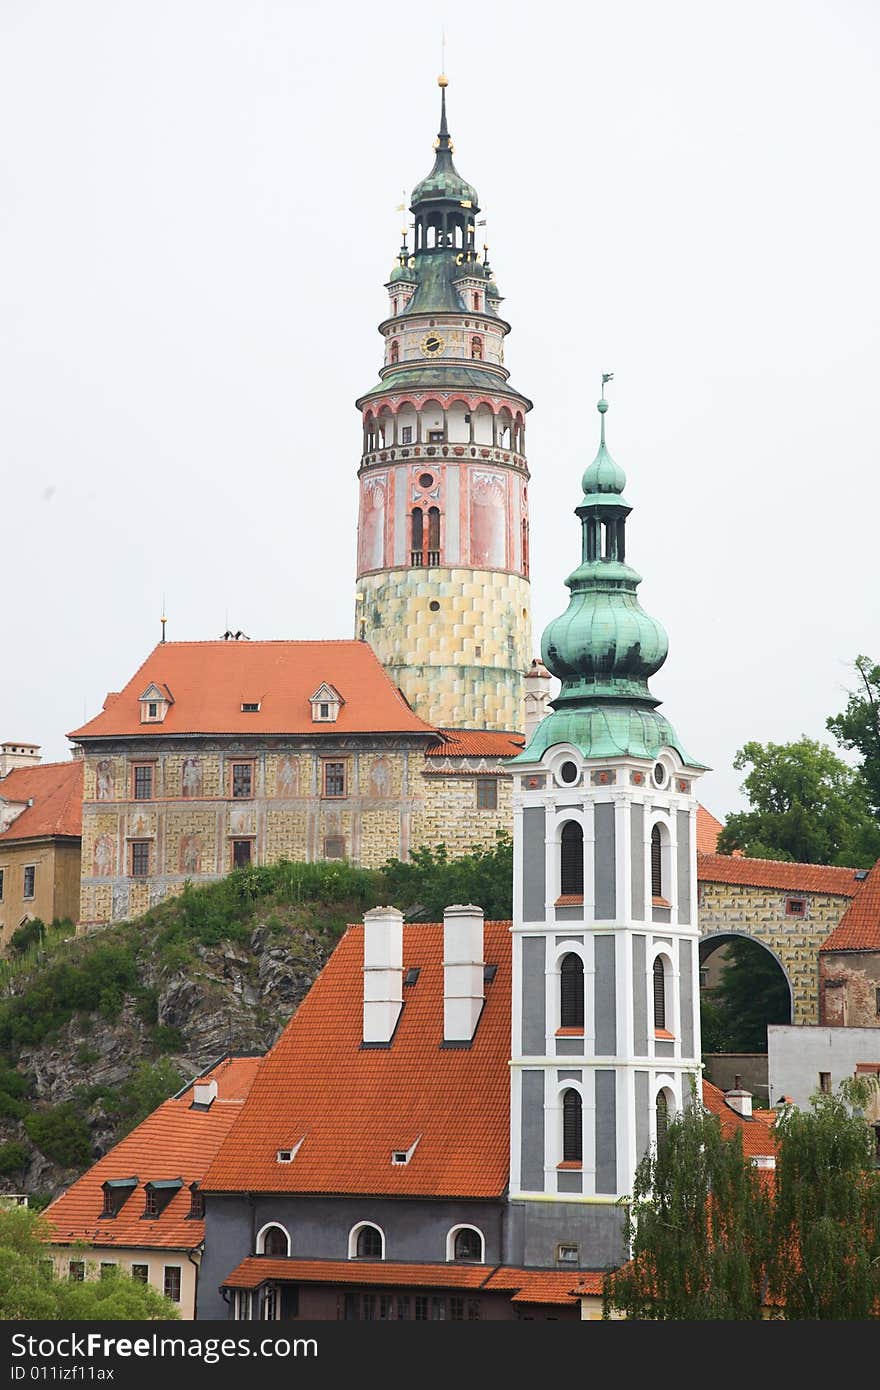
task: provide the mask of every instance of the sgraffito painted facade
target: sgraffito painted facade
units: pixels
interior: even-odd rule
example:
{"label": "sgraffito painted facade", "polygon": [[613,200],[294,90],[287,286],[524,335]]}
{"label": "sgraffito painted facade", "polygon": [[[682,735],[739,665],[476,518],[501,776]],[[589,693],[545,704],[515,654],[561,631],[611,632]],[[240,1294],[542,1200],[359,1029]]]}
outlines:
{"label": "sgraffito painted facade", "polygon": [[477,193],[455,170],[446,119],[445,86],[434,169],[413,191],[414,247],[402,246],[387,285],[389,316],[379,325],[385,348],[379,384],[356,402],[363,418],[363,448],[360,468],[356,634],[365,636],[417,714],[440,727],[522,729],[525,673],[531,660],[528,487],[529,474],[524,451],[525,417],[532,403],[510,386],[504,363],[504,339],[511,326],[499,315],[501,296],[484,247],[482,256],[476,244]]}

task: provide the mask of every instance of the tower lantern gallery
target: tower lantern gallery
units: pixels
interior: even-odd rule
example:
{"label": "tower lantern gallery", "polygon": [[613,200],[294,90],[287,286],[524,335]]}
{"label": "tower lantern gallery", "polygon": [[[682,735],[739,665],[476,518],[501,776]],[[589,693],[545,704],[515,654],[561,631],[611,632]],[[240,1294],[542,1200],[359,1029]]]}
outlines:
{"label": "tower lantern gallery", "polygon": [[478,194],[455,168],[446,112],[446,77],[440,77],[441,115],[434,167],[412,192],[413,245],[406,231],[388,283],[388,315],[379,326],[385,348],[379,383],[356,402],[363,420],[358,533],[356,634],[368,641],[417,714],[430,723],[447,728],[522,729],[523,679],[531,659],[527,468],[525,453],[525,417],[532,403],[509,385],[503,343],[510,326],[500,315],[501,295],[484,248],[477,247]]}

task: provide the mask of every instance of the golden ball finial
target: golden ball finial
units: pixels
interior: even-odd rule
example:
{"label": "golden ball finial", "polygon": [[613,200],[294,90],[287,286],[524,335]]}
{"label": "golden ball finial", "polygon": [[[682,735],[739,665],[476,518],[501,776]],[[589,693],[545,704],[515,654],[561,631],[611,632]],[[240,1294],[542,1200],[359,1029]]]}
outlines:
{"label": "golden ball finial", "polygon": [[442,73],[439,77],[438,75],[437,83],[439,87],[444,88],[449,85],[447,77]]}

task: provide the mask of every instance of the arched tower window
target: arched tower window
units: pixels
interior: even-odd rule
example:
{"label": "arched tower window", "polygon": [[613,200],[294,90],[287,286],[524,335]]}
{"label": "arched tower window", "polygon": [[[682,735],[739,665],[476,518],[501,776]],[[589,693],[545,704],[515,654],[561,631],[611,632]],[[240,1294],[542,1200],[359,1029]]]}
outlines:
{"label": "arched tower window", "polygon": [[392,304],[392,312],[395,317],[398,312],[398,298],[394,297]]}
{"label": "arched tower window", "polygon": [[368,1259],[381,1259],[383,1255],[383,1245],[381,1232],[373,1225],[364,1225],[358,1233],[356,1247],[357,1258]]}
{"label": "arched tower window", "polygon": [[471,358],[475,360],[482,360],[483,356],[483,341],[480,336],[474,335],[471,339]]}
{"label": "arched tower window", "polygon": [[560,1027],[584,1028],[584,972],[582,958],[574,953],[569,953],[562,959],[560,975]]}
{"label": "arched tower window", "polygon": [[579,1093],[571,1088],[563,1093],[563,1162],[582,1162],[582,1102]]}
{"label": "arched tower window", "polygon": [[427,563],[431,565],[439,565],[440,561],[440,511],[435,505],[428,509],[428,535],[427,548],[428,552]]}
{"label": "arched tower window", "polygon": [[473,299],[473,309],[479,312],[482,308],[481,296],[479,292],[474,292],[472,297]]}
{"label": "arched tower window", "polygon": [[284,1257],[289,1256],[289,1239],[286,1230],[279,1225],[270,1225],[263,1230],[258,1238],[257,1247],[259,1253],[269,1256]]}
{"label": "arched tower window", "polygon": [[651,836],[651,880],[652,898],[664,897],[663,890],[662,840],[660,826],[655,824],[652,829]]}
{"label": "arched tower window", "polygon": [[663,959],[659,956],[654,959],[653,973],[654,1030],[666,1030],[666,986],[665,969]]}
{"label": "arched tower window", "polygon": [[663,1146],[666,1140],[669,1120],[669,1105],[665,1091],[660,1091],[657,1096],[656,1103],[656,1138],[658,1151]]}
{"label": "arched tower window", "polygon": [[583,895],[583,830],[578,822],[569,821],[563,826],[561,836],[561,866],[560,891],[562,895]]}
{"label": "arched tower window", "polygon": [[396,339],[392,341],[390,351],[390,360],[393,365],[399,361],[399,343]]}
{"label": "arched tower window", "polygon": [[424,541],[424,516],[423,511],[419,506],[412,510],[411,533],[411,564],[420,567],[423,563]]}
{"label": "arched tower window", "polygon": [[483,1238],[481,1232],[475,1227],[460,1227],[454,1235],[452,1259],[456,1261],[467,1262],[481,1262],[483,1258]]}

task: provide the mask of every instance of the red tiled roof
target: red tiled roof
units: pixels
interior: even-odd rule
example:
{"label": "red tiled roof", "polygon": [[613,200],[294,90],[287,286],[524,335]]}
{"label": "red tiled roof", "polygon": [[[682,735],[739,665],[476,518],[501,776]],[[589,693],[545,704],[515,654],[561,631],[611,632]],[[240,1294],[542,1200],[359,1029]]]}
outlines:
{"label": "red tiled roof", "polygon": [[853,898],[862,886],[855,876],[858,871],[852,868],[806,864],[703,853],[699,853],[697,861],[698,879],[702,882],[737,884],[803,893],[818,893]]}
{"label": "red tiled roof", "polygon": [[444,729],[439,731],[442,737],[442,742],[431,746],[428,751],[428,757],[481,757],[500,758],[511,757],[521,752],[526,743],[522,734],[482,730],[470,730]]}
{"label": "red tiled roof", "polygon": [[[511,953],[509,923],[485,923],[485,961],[498,967],[495,979],[486,985],[486,1001],[471,1048],[443,1048],[443,925],[409,924],[403,927],[403,967],[421,967],[417,982],[404,990],[404,1007],[390,1048],[362,1048],[363,926],[351,926],[267,1058],[239,1118],[206,1176],[205,1190],[498,1197],[508,1181],[508,1145]],[[409,1147],[419,1141],[408,1164],[392,1166],[391,1151]],[[276,1154],[303,1139],[291,1164],[278,1164]]]}
{"label": "red tiled roof", "polygon": [[82,808],[83,764],[81,758],[66,762],[39,764],[12,770],[0,783],[0,798],[15,802],[33,800],[34,804],[20,813],[0,837],[2,843],[24,839],[51,836],[67,836],[80,837],[82,832]]}
{"label": "red tiled roof", "polygon": [[838,925],[820,947],[820,951],[880,950],[880,860],[878,860],[866,878],[857,886],[859,890],[855,899],[847,909]]}
{"label": "red tiled roof", "polygon": [[441,1287],[476,1289],[481,1287],[492,1270],[492,1266],[457,1264],[413,1264],[390,1262],[340,1261],[250,1256],[244,1259],[224,1281],[224,1287],[254,1289],[269,1279],[289,1282],[370,1285],[388,1287],[411,1286],[428,1288]]}
{"label": "red tiled roof", "polygon": [[703,806],[698,803],[696,820],[697,836],[697,852],[701,854],[714,854],[716,850],[718,837],[723,827],[722,823]]}
{"label": "red tiled roof", "polygon": [[776,1111],[754,1110],[751,1118],[743,1117],[727,1103],[723,1091],[704,1078],[702,1085],[704,1106],[710,1111],[720,1117],[723,1137],[730,1138],[737,1130],[742,1134],[744,1156],[751,1158],[775,1156],[777,1145],[773,1129]]}
{"label": "red tiled roof", "polygon": [[601,1291],[603,1274],[591,1272],[535,1270],[465,1264],[423,1264],[388,1261],[368,1262],[357,1260],[338,1261],[251,1256],[245,1258],[224,1281],[225,1288],[255,1289],[269,1280],[288,1282],[379,1287],[452,1288],[510,1293],[512,1302],[553,1305],[571,1305],[576,1301],[575,1284],[585,1284],[583,1292]]}
{"label": "red tiled roof", "polygon": [[[53,1244],[82,1243],[99,1246],[192,1249],[204,1238],[204,1220],[188,1218],[192,1198],[188,1184],[202,1181],[209,1165],[242,1108],[260,1064],[260,1058],[228,1058],[197,1079],[201,1082],[218,1079],[218,1097],[207,1110],[192,1110],[192,1085],[180,1096],[167,1100],[48,1207],[44,1215],[54,1231]],[[144,1208],[144,1185],[149,1181],[182,1178],[182,1185],[157,1219],[141,1220]],[[103,1182],[137,1175],[138,1183],[115,1218],[102,1217]]]}
{"label": "red tiled roof", "polygon": [[[414,714],[386,674],[368,643],[358,641],[220,641],[159,643],[122,691],[108,698],[101,713],[72,733],[69,737],[128,736],[149,737],[191,733],[303,734],[308,733],[399,732],[434,733],[433,728]],[[336,721],[326,725],[314,724],[309,699],[322,683],[332,684],[344,698]],[[151,683],[169,690],[173,700],[163,722],[141,724],[139,698]],[[259,711],[247,714],[240,709],[243,702],[260,702]]]}
{"label": "red tiled roof", "polygon": [[592,1271],[578,1274],[572,1290],[577,1296],[590,1295],[602,1295],[604,1287],[604,1281],[608,1271]]}

